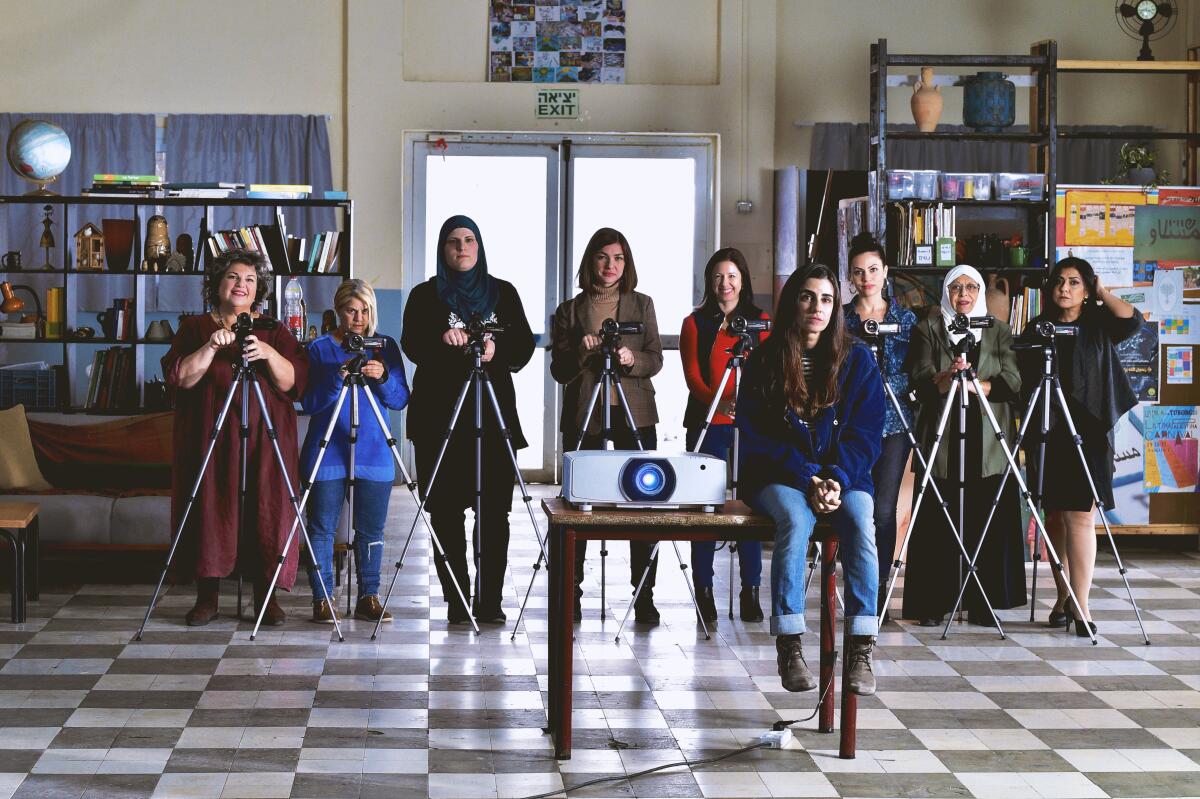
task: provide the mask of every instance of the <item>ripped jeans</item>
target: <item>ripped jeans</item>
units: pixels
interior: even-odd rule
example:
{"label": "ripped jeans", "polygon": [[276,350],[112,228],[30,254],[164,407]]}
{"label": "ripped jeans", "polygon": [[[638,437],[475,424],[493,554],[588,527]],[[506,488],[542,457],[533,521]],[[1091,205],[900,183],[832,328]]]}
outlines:
{"label": "ripped jeans", "polygon": [[[354,543],[358,582],[358,598],[379,593],[380,576],[383,554],[384,528],[392,486],[391,482],[359,480],[355,483],[354,504]],[[345,479],[315,481],[306,508],[308,531],[314,551],[313,560],[329,593],[333,597],[333,546],[346,497],[347,483]],[[317,577],[317,570],[309,571],[309,580],[314,602],[324,598]]]}

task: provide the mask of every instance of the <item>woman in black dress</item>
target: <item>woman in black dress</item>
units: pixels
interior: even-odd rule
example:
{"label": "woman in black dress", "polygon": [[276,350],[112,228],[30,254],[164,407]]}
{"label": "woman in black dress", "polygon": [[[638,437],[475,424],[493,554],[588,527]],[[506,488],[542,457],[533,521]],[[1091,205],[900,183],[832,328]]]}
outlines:
{"label": "woman in black dress", "polygon": [[[1037,341],[1036,325],[1040,320],[1075,327],[1075,335],[1055,336],[1058,375],[1071,417],[1081,438],[1084,458],[1097,492],[1106,508],[1113,508],[1113,448],[1109,435],[1119,417],[1137,404],[1137,398],[1116,355],[1116,345],[1134,334],[1142,325],[1143,317],[1135,307],[1105,289],[1099,282],[1089,261],[1069,256],[1053,266],[1048,282],[1046,310],[1031,322],[1022,338]],[[1087,624],[1095,631],[1088,604],[1096,554],[1095,504],[1091,488],[1057,401],[1051,403],[1051,424],[1046,439],[1041,497],[1051,540],[1064,565],[1072,589],[1082,607],[1067,608],[1068,594],[1058,570],[1053,570],[1058,595],[1048,621],[1053,627],[1075,620],[1076,634],[1087,637]],[[1025,441],[1030,490],[1036,492],[1038,484],[1038,445],[1042,436],[1036,419],[1032,420]],[[1025,393],[1031,393],[1041,377],[1043,366],[1041,351],[1033,349],[1020,359]]]}

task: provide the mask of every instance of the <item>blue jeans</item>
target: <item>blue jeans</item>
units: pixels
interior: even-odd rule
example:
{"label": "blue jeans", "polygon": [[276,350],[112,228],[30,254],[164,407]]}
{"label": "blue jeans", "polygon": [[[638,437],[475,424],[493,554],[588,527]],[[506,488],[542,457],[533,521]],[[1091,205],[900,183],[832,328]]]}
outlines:
{"label": "blue jeans", "polygon": [[[774,552],[771,567],[772,613],[770,624],[772,636],[806,632],[805,616],[806,555],[809,541],[817,519],[804,492],[779,484],[770,484],[760,491],[750,505],[773,518],[777,526]],[[850,491],[842,494],[840,507],[827,516],[838,535],[840,554],[844,572],[845,630],[848,635],[877,635],[877,619],[878,563],[874,532],[872,496],[868,492]]]}
{"label": "blue jeans", "polygon": [[905,474],[905,468],[910,452],[910,445],[904,432],[885,436],[880,457],[873,468],[875,540],[878,552],[879,567],[880,601],[888,579],[894,556],[897,533],[897,506],[901,487]]}
{"label": "blue jeans", "polygon": [[[709,588],[713,587],[715,548],[715,541],[697,541],[691,543],[691,564],[693,572],[693,583],[698,588]],[[741,583],[743,588],[760,586],[762,566],[762,544],[758,541],[743,541],[736,544],[739,560]],[[726,424],[710,424],[699,452],[727,460],[733,441],[733,426]],[[690,452],[699,438],[700,427],[687,430],[686,447]]]}
{"label": "blue jeans", "polygon": [[[355,484],[353,525],[355,532],[353,541],[358,582],[358,598],[378,594],[383,553],[384,529],[392,484],[385,481],[369,481],[358,479]],[[347,483],[345,479],[320,480],[313,484],[307,506],[308,533],[312,544],[314,567],[308,574],[314,601],[325,599],[317,578],[317,569],[332,598],[333,584],[333,547],[337,526],[346,497]]]}

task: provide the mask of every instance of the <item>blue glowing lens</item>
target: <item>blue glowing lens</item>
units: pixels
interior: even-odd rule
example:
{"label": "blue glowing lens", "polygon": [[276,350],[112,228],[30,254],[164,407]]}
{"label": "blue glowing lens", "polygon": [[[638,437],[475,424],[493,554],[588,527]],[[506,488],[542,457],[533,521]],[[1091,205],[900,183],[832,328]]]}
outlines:
{"label": "blue glowing lens", "polygon": [[635,478],[640,488],[649,494],[657,493],[663,487],[665,480],[664,475],[660,467],[654,464],[646,464],[637,470]]}

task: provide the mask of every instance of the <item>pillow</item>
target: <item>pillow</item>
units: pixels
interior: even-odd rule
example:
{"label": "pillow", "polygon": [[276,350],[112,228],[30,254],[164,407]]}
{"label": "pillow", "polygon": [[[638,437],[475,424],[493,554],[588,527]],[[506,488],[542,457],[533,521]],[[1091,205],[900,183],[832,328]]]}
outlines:
{"label": "pillow", "polygon": [[9,409],[0,411],[0,490],[15,489],[44,490],[52,488],[39,471],[31,440],[24,405],[17,405]]}

